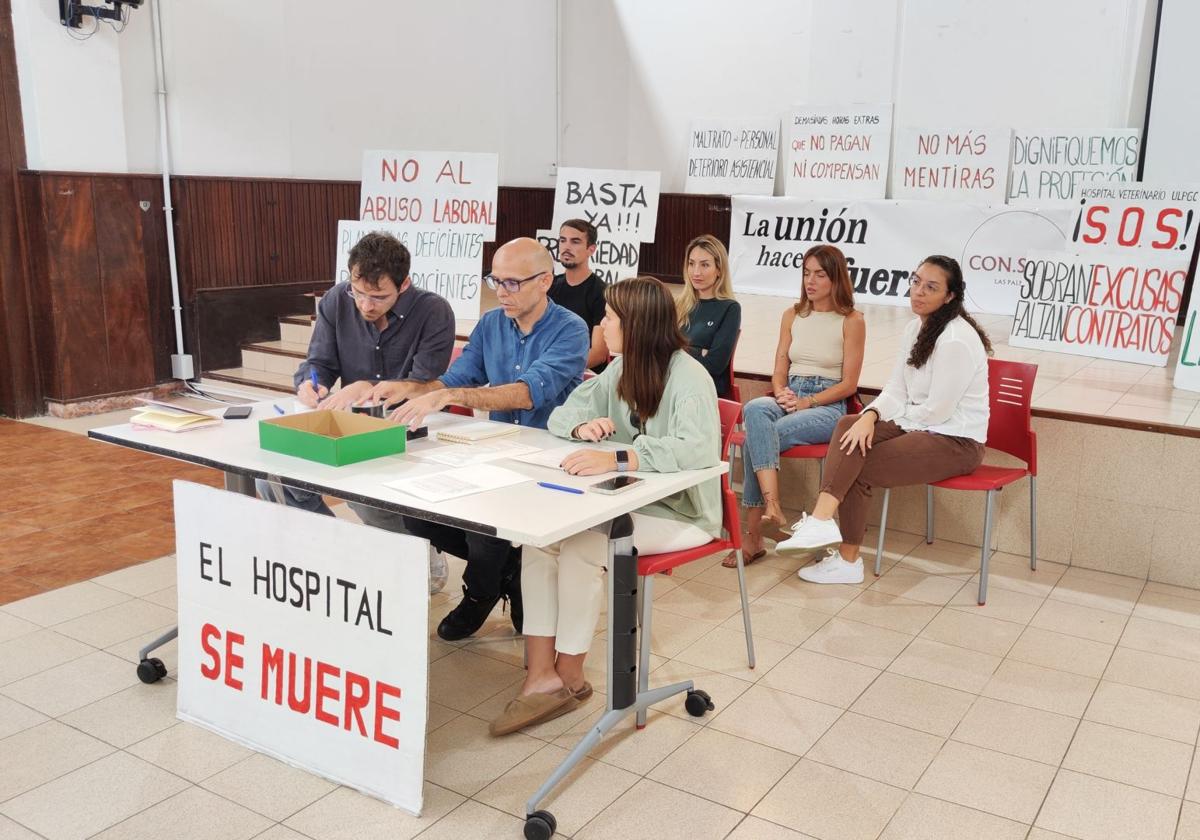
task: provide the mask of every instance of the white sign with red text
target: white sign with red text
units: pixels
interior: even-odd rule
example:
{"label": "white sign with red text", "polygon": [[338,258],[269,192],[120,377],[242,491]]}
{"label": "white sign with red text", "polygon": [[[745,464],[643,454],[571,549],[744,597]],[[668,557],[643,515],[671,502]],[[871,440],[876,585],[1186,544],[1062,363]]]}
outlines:
{"label": "white sign with red text", "polygon": [[488,242],[495,239],[498,186],[498,154],[464,152],[365,150],[363,154],[359,217],[362,222],[414,224],[444,226],[461,230],[482,230]]}
{"label": "white sign with red text", "polygon": [[1130,250],[1121,251],[1090,249],[1078,252],[1036,251],[1028,255],[1008,343],[1014,346],[1160,366],[1166,365],[1186,283],[1187,267],[1175,265],[1167,254]]}
{"label": "white sign with red text", "polygon": [[892,108],[890,104],[820,105],[797,106],[788,116],[785,192],[787,196],[822,200],[843,199],[881,199],[885,197],[891,144]]}
{"label": "white sign with red text", "polygon": [[421,812],[427,693],[428,542],[192,483],[174,481],[179,611],[178,716],[261,752],[376,797],[416,815]]}
{"label": "white sign with red text", "polygon": [[1012,131],[1006,128],[971,128],[931,129],[905,127],[897,133],[891,197],[899,199],[951,199],[981,204],[1003,204],[1006,199]]}

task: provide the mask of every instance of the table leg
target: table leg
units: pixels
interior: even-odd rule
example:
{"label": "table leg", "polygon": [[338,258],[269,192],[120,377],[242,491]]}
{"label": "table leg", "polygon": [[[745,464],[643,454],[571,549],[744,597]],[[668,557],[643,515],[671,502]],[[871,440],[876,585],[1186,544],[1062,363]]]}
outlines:
{"label": "table leg", "polygon": [[638,591],[637,557],[632,540],[632,519],[628,516],[623,516],[609,524],[607,669],[608,685],[606,711],[563,760],[527,802],[525,836],[548,838],[555,832],[554,816],[545,811],[538,811],[537,806],[622,719],[640,712],[678,693],[693,693],[694,683],[690,680],[638,692],[637,597]]}

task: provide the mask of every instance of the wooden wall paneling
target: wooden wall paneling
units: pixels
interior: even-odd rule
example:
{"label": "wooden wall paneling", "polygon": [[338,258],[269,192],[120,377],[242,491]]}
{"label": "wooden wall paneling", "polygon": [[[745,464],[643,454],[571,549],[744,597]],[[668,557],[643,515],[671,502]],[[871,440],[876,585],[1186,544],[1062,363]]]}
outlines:
{"label": "wooden wall paneling", "polygon": [[97,259],[97,247],[91,176],[52,175],[44,179],[41,197],[48,253],[43,276],[53,318],[54,343],[59,387],[54,391],[47,389],[46,396],[60,401],[108,393],[107,337],[104,320],[104,301]]}
{"label": "wooden wall paneling", "polygon": [[146,256],[143,246],[143,211],[139,208],[134,179],[94,178],[92,182],[97,263],[104,304],[103,316],[107,342],[108,378],[105,387],[108,392],[127,391],[155,384],[154,340],[150,319]]}
{"label": "wooden wall paneling", "polygon": [[161,178],[154,176],[137,176],[130,181],[134,201],[148,203],[148,210],[142,211],[139,203],[137,207],[142,233],[142,251],[145,268],[145,281],[150,327],[150,339],[153,350],[154,383],[162,382],[171,378],[170,357],[175,348],[174,328],[169,261],[166,237],[166,222]]}
{"label": "wooden wall paneling", "polygon": [[10,0],[0,0],[0,413],[20,417],[37,413],[41,407],[41,387],[37,368],[35,328],[32,316],[33,292],[31,285],[23,185],[20,175],[26,164],[25,145]]}
{"label": "wooden wall paneling", "polygon": [[667,279],[682,280],[681,272],[687,243],[694,237],[704,234],[713,234],[728,247],[731,204],[728,196],[717,196],[674,194],[661,194],[660,198],[655,242],[642,244],[638,271]]}

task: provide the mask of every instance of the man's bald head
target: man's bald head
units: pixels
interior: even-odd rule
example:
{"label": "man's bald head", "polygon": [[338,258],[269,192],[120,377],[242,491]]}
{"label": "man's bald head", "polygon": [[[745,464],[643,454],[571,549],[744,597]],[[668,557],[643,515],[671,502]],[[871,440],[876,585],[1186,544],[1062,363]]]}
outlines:
{"label": "man's bald head", "polygon": [[535,239],[523,237],[511,240],[498,248],[493,256],[492,273],[504,277],[525,277],[542,272],[553,273],[553,260],[548,250]]}

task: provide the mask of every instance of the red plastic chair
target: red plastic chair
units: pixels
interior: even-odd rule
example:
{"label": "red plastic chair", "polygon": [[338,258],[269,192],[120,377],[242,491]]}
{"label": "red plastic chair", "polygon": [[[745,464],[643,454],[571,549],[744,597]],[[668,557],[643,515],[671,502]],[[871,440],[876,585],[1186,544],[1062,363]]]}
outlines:
{"label": "red plastic chair", "polygon": [[[727,474],[721,477],[722,511],[722,525],[725,535],[698,547],[675,552],[642,555],[638,556],[639,594],[641,606],[640,660],[638,670],[639,692],[646,691],[648,686],[652,609],[652,593],[654,576],[659,573],[671,573],[677,566],[731,549],[737,552],[737,568],[749,667],[753,669],[756,663],[741,546],[740,510],[738,500],[731,488]],[[730,442],[736,426],[741,420],[741,404],[728,400],[718,399],[722,435],[721,458],[727,461]],[[638,728],[645,726],[646,712],[643,708],[637,715]]]}
{"label": "red plastic chair", "polygon": [[730,385],[729,395],[727,395],[729,399],[740,404],[742,403],[739,386],[736,383],[734,367],[734,361],[738,344],[740,340],[741,331],[739,329],[735,342],[734,350],[730,357],[728,373]]}
{"label": "red plastic chair", "polygon": [[[1036,571],[1036,493],[1037,451],[1036,434],[1031,427],[1031,402],[1037,365],[989,358],[989,419],[986,446],[1013,456],[1024,462],[1026,467],[1002,467],[983,464],[970,474],[953,477],[927,485],[926,544],[932,544],[934,531],[933,487],[986,492],[984,531],[980,557],[978,604],[982,607],[986,602],[989,557],[993,535],[994,496],[1005,487],[1027,476],[1030,480],[1030,568]],[[875,562],[875,575],[880,576],[890,490],[885,488]]]}
{"label": "red plastic chair", "polygon": [[[780,452],[780,458],[807,459],[818,459],[819,479],[823,482],[823,474],[824,460],[828,454],[829,442],[820,444],[797,445]],[[857,392],[846,399],[847,409],[847,414],[858,414],[864,409]],[[733,433],[730,441],[731,447],[739,447],[745,458],[744,447],[746,436],[744,431],[738,430]],[[732,460],[730,464],[732,471]]]}
{"label": "red plastic chair", "polygon": [[[454,405],[448,405],[445,410],[448,413],[469,417],[474,417],[474,410],[467,407]],[[450,359],[451,365],[460,357],[463,351],[463,346],[457,345],[453,347]]]}

